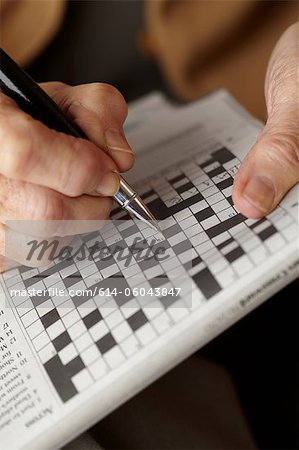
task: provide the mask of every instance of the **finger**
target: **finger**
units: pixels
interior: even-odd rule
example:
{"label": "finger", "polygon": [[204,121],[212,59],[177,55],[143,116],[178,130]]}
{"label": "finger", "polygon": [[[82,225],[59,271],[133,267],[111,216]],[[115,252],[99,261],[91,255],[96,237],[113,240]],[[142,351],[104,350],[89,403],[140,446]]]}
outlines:
{"label": "finger", "polygon": [[48,265],[53,262],[53,260],[63,254],[65,250],[71,248],[69,245],[73,238],[72,237],[56,238],[49,238],[39,241],[33,236],[29,234],[20,233],[0,224],[0,271],[3,272],[20,265],[24,265],[30,267],[42,267]]}
{"label": "finger", "polygon": [[[11,259],[6,258],[0,254],[0,274],[17,267],[20,265],[18,262],[10,260]],[[0,233],[1,235],[1,231],[0,229]]]}
{"label": "finger", "polygon": [[81,85],[73,87],[62,83],[50,82],[41,85],[60,107],[85,133],[89,138],[92,141],[101,148],[106,150],[116,163],[120,171],[125,171],[131,168],[134,162],[134,154],[125,136],[123,129],[123,125],[127,115],[127,106],[125,100],[118,90],[110,85],[102,83],[96,83]]}
{"label": "finger", "polygon": [[111,198],[105,197],[96,197],[85,195],[75,198],[67,197],[55,191],[26,182],[22,182],[9,179],[0,176],[0,222],[5,223],[15,230],[21,232],[26,232],[35,236],[62,236],[90,232],[101,228],[109,216],[113,202]]}
{"label": "finger", "polygon": [[[19,262],[11,260],[0,254],[0,274],[4,273],[10,270],[18,267],[23,264]],[[0,229],[0,233],[1,235],[1,231]]]}
{"label": "finger", "polygon": [[19,109],[16,104],[2,93],[0,93],[0,172],[10,178],[29,182],[50,188],[69,196],[76,197],[84,193],[95,193],[110,196],[114,195],[119,189],[119,176],[116,172],[117,167],[113,160],[104,152],[91,142],[51,130],[40,122],[30,117]]}
{"label": "finger", "polygon": [[268,113],[268,120],[262,133],[242,164],[235,178],[233,194],[233,199],[239,211],[248,217],[259,218],[270,212],[280,201],[283,197],[299,180],[299,140],[298,117],[298,72],[299,55],[297,51],[298,39],[298,25],[290,27],[278,43],[274,51],[269,65],[266,82],[266,97]]}

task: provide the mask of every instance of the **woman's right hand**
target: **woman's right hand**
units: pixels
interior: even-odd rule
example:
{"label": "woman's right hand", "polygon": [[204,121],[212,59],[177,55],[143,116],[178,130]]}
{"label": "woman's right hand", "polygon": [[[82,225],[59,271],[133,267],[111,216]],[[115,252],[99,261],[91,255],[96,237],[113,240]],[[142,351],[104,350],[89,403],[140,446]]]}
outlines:
{"label": "woman's right hand", "polygon": [[90,141],[69,136],[50,129],[21,111],[11,99],[0,92],[0,271],[18,263],[30,265],[34,265],[32,261],[27,261],[28,243],[34,237],[50,240],[56,236],[67,236],[94,230],[99,226],[99,222],[108,218],[112,204],[112,197],[119,189],[119,173],[130,169],[134,162],[134,155],[124,135],[123,124],[127,115],[127,107],[125,101],[119,92],[110,85],[97,83],[72,87],[61,83],[52,82],[40,85],[54,100],[65,113],[85,132]]}

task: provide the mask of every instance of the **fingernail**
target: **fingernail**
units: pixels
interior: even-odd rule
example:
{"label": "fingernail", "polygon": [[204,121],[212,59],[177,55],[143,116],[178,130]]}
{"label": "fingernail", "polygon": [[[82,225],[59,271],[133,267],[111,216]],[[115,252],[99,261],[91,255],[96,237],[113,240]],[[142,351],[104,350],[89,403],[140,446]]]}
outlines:
{"label": "fingernail", "polygon": [[118,192],[120,183],[120,176],[117,171],[112,171],[107,173],[106,173],[102,178],[96,189],[96,193],[97,193],[103,196],[112,196],[116,194]]}
{"label": "fingernail", "polygon": [[264,176],[256,175],[250,178],[243,192],[243,197],[253,206],[260,212],[265,213],[269,212],[273,208],[276,192],[275,186],[272,181],[268,178]]}
{"label": "fingernail", "polygon": [[109,128],[105,133],[106,144],[109,150],[119,152],[128,153],[133,154],[132,150],[127,142],[125,137],[124,136],[123,132],[116,128]]}

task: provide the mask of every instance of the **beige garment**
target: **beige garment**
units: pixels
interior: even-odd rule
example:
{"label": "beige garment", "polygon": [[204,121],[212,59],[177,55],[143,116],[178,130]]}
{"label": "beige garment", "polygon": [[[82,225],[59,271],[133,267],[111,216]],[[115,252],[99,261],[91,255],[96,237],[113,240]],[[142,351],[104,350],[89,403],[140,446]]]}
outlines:
{"label": "beige garment", "polygon": [[141,37],[141,43],[145,53],[156,59],[173,91],[179,99],[188,100],[194,99],[212,90],[223,86],[229,89],[240,102],[255,115],[263,119],[265,115],[264,91],[264,79],[268,60],[275,43],[286,28],[298,19],[298,5],[296,1],[237,1],[217,0],[213,1],[181,0],[148,0],[146,4],[144,30]]}
{"label": "beige garment", "polygon": [[34,60],[56,34],[62,22],[64,15],[66,4],[65,0],[0,0],[0,46],[14,59],[21,65],[26,65]]}

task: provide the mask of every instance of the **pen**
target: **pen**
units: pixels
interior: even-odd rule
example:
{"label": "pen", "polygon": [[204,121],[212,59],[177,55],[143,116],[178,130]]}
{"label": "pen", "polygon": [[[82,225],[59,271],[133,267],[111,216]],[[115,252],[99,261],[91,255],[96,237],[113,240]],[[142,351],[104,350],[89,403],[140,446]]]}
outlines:
{"label": "pen", "polygon": [[[0,48],[0,88],[2,92],[14,100],[22,110],[51,128],[64,133],[77,137],[88,139],[81,129],[75,124],[60,110],[56,104],[40,87],[37,83],[6,54],[4,50]],[[157,221],[135,190],[121,177],[119,191],[113,196],[118,204],[132,215],[145,222],[158,231],[160,230]]]}

